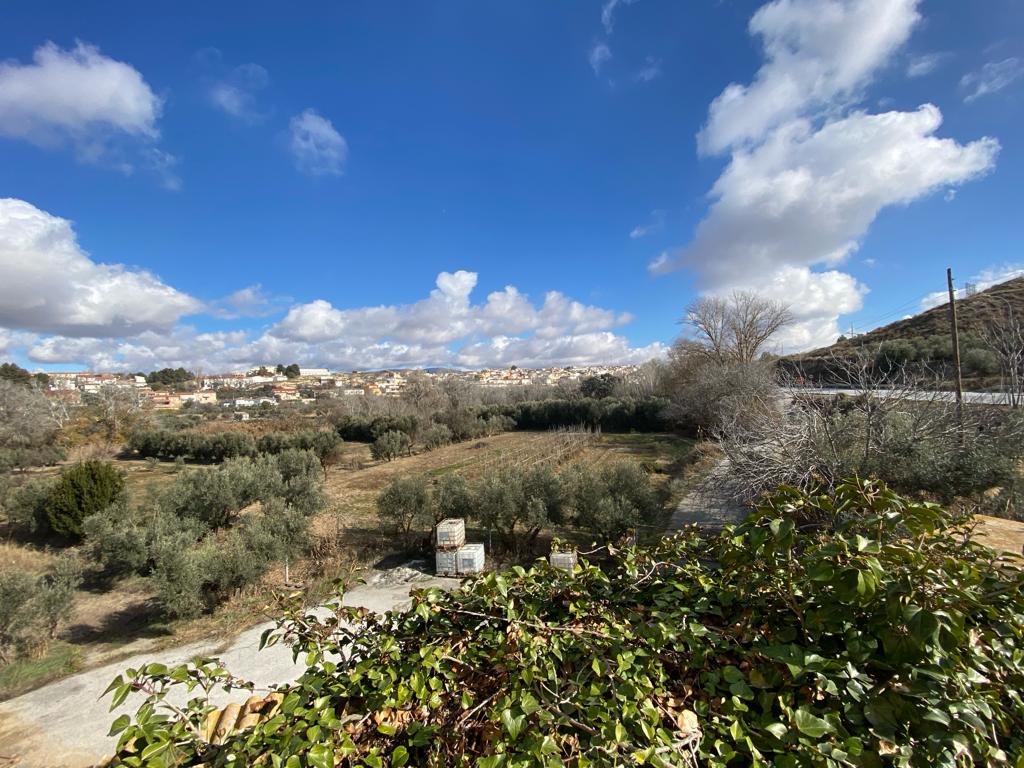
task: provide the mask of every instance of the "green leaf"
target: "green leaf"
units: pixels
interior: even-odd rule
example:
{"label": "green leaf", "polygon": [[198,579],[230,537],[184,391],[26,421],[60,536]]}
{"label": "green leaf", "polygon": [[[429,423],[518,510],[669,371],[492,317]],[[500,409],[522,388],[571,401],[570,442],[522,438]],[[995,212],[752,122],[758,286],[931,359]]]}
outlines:
{"label": "green leaf", "polygon": [[324,744],[315,744],[309,750],[307,754],[307,763],[313,768],[333,768],[333,752],[331,748]]}
{"label": "green leaf", "polygon": [[826,734],[834,731],[834,727],[825,720],[811,713],[807,707],[803,706],[798,709],[794,714],[795,725],[800,732],[806,735],[816,739],[820,738]]}
{"label": "green leaf", "polygon": [[409,757],[406,747],[402,746],[398,746],[391,752],[391,766],[394,768],[398,768],[407,764]]}
{"label": "green leaf", "polygon": [[511,741],[515,741],[522,731],[527,718],[522,715],[515,717],[510,709],[504,709],[500,716],[505,732],[508,734]]}
{"label": "green leaf", "polygon": [[131,721],[129,714],[123,714],[115,719],[110,728],[107,736],[115,736],[127,728]]}

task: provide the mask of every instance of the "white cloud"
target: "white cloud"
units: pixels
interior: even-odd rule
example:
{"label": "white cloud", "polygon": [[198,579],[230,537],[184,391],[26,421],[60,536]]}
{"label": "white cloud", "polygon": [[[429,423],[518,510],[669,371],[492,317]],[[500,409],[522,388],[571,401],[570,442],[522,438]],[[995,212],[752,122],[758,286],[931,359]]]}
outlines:
{"label": "white cloud", "polygon": [[870,78],[906,40],[919,18],[916,8],[919,0],[775,0],[758,9],[749,25],[750,33],[762,38],[766,60],[750,85],[730,84],[711,104],[708,121],[697,137],[701,152],[715,154],[760,140],[771,129],[809,110],[818,110],[855,97]]}
{"label": "white cloud", "polygon": [[828,123],[816,130],[808,120],[795,120],[776,130],[758,147],[737,152],[712,189],[712,206],[689,247],[656,264],[657,273],[688,266],[699,270],[705,284],[712,288],[732,283],[737,275],[767,275],[783,265],[808,266],[839,263],[853,251],[882,207],[909,202],[945,186],[960,184],[991,170],[1000,145],[988,137],[964,145],[933,135],[943,121],[938,108],[927,104],[912,112],[891,112],[875,115],[858,112]]}
{"label": "white cloud", "polygon": [[488,341],[469,345],[460,350],[456,358],[457,364],[466,367],[506,367],[512,365],[523,367],[546,367],[556,365],[585,365],[597,363],[620,364],[638,364],[666,354],[667,348],[658,342],[639,348],[632,348],[625,338],[607,331],[550,338],[520,338],[496,337]]}
{"label": "white cloud", "polygon": [[627,5],[631,4],[637,0],[606,0],[602,6],[601,21],[606,34],[611,35],[614,30],[614,15],[617,8],[620,4]]}
{"label": "white cloud", "polygon": [[762,7],[751,20],[750,33],[763,37],[766,61],[750,86],[732,84],[710,105],[708,121],[698,138],[703,151],[730,152],[730,161],[710,191],[710,208],[687,247],[664,252],[649,267],[656,275],[684,268],[695,272],[700,290],[714,294],[740,288],[756,290],[788,304],[798,321],[778,338],[788,351],[830,343],[838,334],[838,317],[859,309],[868,288],[837,268],[857,249],[880,211],[887,206],[908,204],[924,196],[978,178],[993,168],[1000,144],[988,137],[964,144],[935,135],[943,120],[938,108],[928,103],[911,112],[893,111],[877,114],[849,109],[871,78],[898,50],[918,20],[917,0],[776,0]]}
{"label": "white cloud", "polygon": [[476,273],[461,270],[453,273],[443,272],[438,275],[436,285],[427,298],[405,305],[389,305],[339,310],[326,301],[319,300],[293,307],[281,322],[269,330],[269,335],[285,340],[313,343],[342,339],[351,344],[362,345],[383,341],[402,344],[434,346],[447,344],[475,335],[509,335],[531,332],[540,337],[550,338],[558,335],[587,333],[629,323],[630,315],[583,304],[573,300],[556,291],[548,291],[541,307],[536,307],[513,286],[489,294],[485,303],[474,305],[469,297],[479,278]]}
{"label": "white cloud", "polygon": [[910,57],[907,67],[906,73],[909,78],[916,78],[926,76],[936,69],[948,55],[946,53],[934,52]]}
{"label": "white cloud", "polygon": [[[267,362],[281,361],[346,369],[452,365],[471,367],[490,365],[529,365],[640,362],[665,353],[664,345],[654,344],[638,348],[610,329],[632,321],[630,314],[579,303],[557,291],[548,291],[538,306],[512,285],[490,293],[482,303],[473,303],[471,295],[477,283],[476,272],[440,272],[435,287],[425,299],[407,304],[372,307],[337,308],[322,299],[293,307],[282,320],[255,338],[244,332],[198,333],[192,328],[179,326],[168,332],[144,331],[129,339],[73,338],[65,334],[20,341],[29,346],[28,357],[38,363],[76,363],[109,370],[146,370],[167,365],[214,370],[233,370]],[[248,295],[252,288],[238,292]]]}
{"label": "white cloud", "polygon": [[969,103],[980,97],[995,93],[1005,88],[1024,75],[1024,62],[1014,56],[1000,61],[986,63],[980,70],[964,75],[960,82],[961,88],[969,91],[963,100]]}
{"label": "white cloud", "polygon": [[645,65],[639,70],[635,76],[636,80],[642,82],[649,82],[659,77],[662,73],[660,60],[648,55]]}
{"label": "white cloud", "polygon": [[207,309],[213,315],[226,319],[235,319],[243,317],[264,317],[284,309],[284,305],[291,301],[285,297],[274,296],[265,291],[260,284],[255,284],[240,289],[221,299],[211,303]]}
{"label": "white cloud", "polygon": [[[986,268],[968,278],[965,282],[974,286],[975,290],[982,291],[995,285],[1015,278],[1024,277],[1024,264],[1005,264]],[[921,299],[920,305],[922,311],[948,302],[948,289],[931,292]],[[962,298],[966,295],[963,287],[955,289],[958,298]]]}
{"label": "white cloud", "polygon": [[266,87],[269,82],[269,76],[266,69],[256,63],[247,63],[237,67],[223,77],[212,81],[208,84],[207,95],[213,105],[231,116],[250,123],[262,120],[266,115],[261,112],[256,101],[256,93]]}
{"label": "white cloud", "polygon": [[298,170],[309,175],[341,175],[343,171],[348,152],[347,142],[329,120],[310,108],[291,118],[290,125],[290,148]]}
{"label": "white cloud", "polygon": [[612,58],[612,54],[609,46],[603,42],[599,42],[594,44],[589,53],[588,58],[589,63],[595,74],[599,74],[604,64]]}
{"label": "white cloud", "polygon": [[629,234],[630,239],[639,239],[663,228],[665,219],[665,211],[661,209],[656,209],[651,212],[650,222],[636,226]]}
{"label": "white cloud", "polygon": [[121,336],[137,334],[150,329],[170,329],[182,316],[200,311],[199,301],[167,285],[148,272],[132,270],[122,265],[95,263],[78,245],[71,223],[17,199],[0,199],[0,323],[4,328],[77,336]]}
{"label": "white cloud", "polygon": [[152,146],[159,138],[158,122],[163,103],[138,71],[130,65],[103,55],[97,47],[79,41],[73,49],[64,50],[49,41],[35,50],[32,64],[23,64],[16,61],[0,63],[0,135],[25,140],[42,147],[53,147],[70,144],[80,161],[110,165],[128,174],[138,167],[155,171],[163,179],[177,178],[166,172],[174,158],[161,150],[154,156]]}

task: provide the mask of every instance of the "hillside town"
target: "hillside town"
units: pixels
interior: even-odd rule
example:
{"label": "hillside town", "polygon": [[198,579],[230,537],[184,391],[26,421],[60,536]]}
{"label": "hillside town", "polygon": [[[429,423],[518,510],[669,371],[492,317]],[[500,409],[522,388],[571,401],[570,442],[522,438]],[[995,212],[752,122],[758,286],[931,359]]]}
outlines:
{"label": "hillside town", "polygon": [[93,372],[46,372],[44,392],[51,398],[72,406],[80,404],[84,396],[114,391],[131,395],[159,410],[174,410],[196,405],[218,405],[242,409],[291,402],[313,402],[318,399],[372,396],[399,397],[411,380],[418,377],[433,381],[456,380],[496,389],[541,385],[546,386],[569,385],[591,377],[610,376],[625,378],[637,370],[637,365],[570,366],[535,369],[512,366],[506,369],[463,370],[449,369],[425,369],[370,371],[333,371],[328,368],[291,366],[284,373],[284,366],[262,365],[243,371],[189,375],[187,379],[170,385],[158,383],[141,373]]}

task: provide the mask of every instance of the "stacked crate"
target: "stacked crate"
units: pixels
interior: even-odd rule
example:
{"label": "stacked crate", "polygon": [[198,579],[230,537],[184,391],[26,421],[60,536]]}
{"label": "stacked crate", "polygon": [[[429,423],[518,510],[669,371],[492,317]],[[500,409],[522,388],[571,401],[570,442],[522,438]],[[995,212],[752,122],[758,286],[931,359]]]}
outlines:
{"label": "stacked crate", "polygon": [[435,554],[436,574],[446,576],[476,573],[484,570],[485,558],[484,545],[480,543],[467,544],[465,538],[465,521],[460,518],[450,518],[442,521],[437,525],[435,543],[436,547]]}
{"label": "stacked crate", "polygon": [[577,553],[574,551],[569,552],[559,551],[554,551],[549,554],[549,562],[552,567],[561,569],[572,572],[577,564]]}

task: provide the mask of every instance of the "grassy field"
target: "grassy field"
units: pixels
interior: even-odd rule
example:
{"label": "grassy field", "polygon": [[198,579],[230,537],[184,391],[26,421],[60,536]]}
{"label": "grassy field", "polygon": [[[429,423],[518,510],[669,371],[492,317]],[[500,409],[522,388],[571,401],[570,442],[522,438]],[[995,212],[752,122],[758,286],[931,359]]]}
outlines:
{"label": "grassy field", "polygon": [[[385,462],[372,460],[368,444],[345,443],[340,463],[329,471],[324,485],[329,504],[312,522],[315,543],[306,559],[291,565],[287,584],[283,567],[273,567],[259,587],[242,593],[209,615],[193,621],[168,622],[158,617],[146,579],[135,577],[109,582],[92,573],[77,594],[74,615],[44,656],[10,665],[0,672],[0,700],[78,669],[108,663],[132,654],[212,636],[227,637],[263,619],[270,592],[299,584],[314,595],[326,592],[335,578],[346,578],[395,554],[393,539],[380,532],[375,509],[376,496],[394,477],[423,474],[433,478],[456,471],[472,481],[501,466],[551,463],[563,467],[576,460],[598,465],[623,457],[642,462],[658,485],[682,474],[694,441],[672,435],[604,434],[565,449],[565,439],[551,432],[510,432]],[[124,472],[132,498],[141,499],[148,491],[171,483],[180,469],[170,462],[112,459],[113,463]],[[0,567],[14,567],[34,573],[43,573],[56,556],[56,549],[45,542],[10,541],[0,544]]]}

